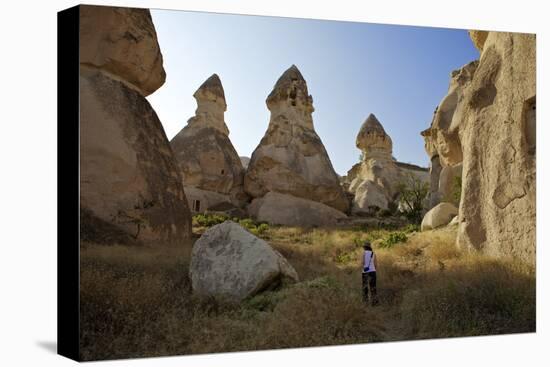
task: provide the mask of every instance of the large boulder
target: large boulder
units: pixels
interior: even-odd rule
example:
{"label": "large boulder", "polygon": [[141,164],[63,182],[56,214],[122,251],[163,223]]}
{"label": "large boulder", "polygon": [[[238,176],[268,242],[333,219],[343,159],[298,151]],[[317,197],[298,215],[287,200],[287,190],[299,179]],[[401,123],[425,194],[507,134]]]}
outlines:
{"label": "large boulder", "polygon": [[372,214],[378,210],[376,209],[388,209],[388,205],[391,199],[383,187],[370,180],[362,180],[356,179],[358,184],[355,190],[355,194],[352,209],[352,214]]}
{"label": "large boulder", "polygon": [[458,214],[458,209],[453,205],[449,203],[444,202],[437,205],[426,213],[422,221],[421,226],[422,231],[433,229],[449,224],[454,217]]}
{"label": "large boulder", "polygon": [[463,163],[462,196],[460,207],[460,221],[457,243],[463,248],[479,250],[493,256],[513,256],[531,264],[535,264],[536,183],[536,36],[532,34],[489,32],[483,46],[478,67],[461,100],[456,112],[462,146]]}
{"label": "large boulder", "polygon": [[189,119],[187,125],[171,140],[170,144],[177,160],[185,188],[191,187],[220,194],[226,195],[229,201],[236,205],[242,205],[247,199],[243,189],[244,171],[241,160],[229,138],[229,131],[224,120],[224,113],[226,109],[225,93],[218,75],[214,74],[205,81],[194,94],[197,104],[197,108],[195,116]]}
{"label": "large boulder", "polygon": [[156,32],[148,9],[127,8],[104,6],[80,5],[80,64],[99,69],[128,85],[130,88],[139,90],[142,95],[146,96],[152,93],[164,84],[166,76],[163,66],[163,60],[157,39]]}
{"label": "large boulder", "polygon": [[[94,229],[101,222],[101,228],[111,228],[110,232],[120,232],[116,238],[123,238],[123,233],[134,242],[179,244],[191,238],[191,217],[178,169],[161,123],[145,96],[163,83],[141,84],[135,78],[145,81],[164,80],[164,71],[160,62],[160,67],[139,67],[133,64],[139,60],[147,60],[153,50],[158,60],[162,60],[148,10],[89,6],[81,6],[80,118],[80,192],[81,218],[88,223],[81,223],[89,235],[99,232]],[[105,56],[113,64],[92,64],[87,55],[96,52]],[[138,37],[131,48],[125,41],[116,42],[127,28],[127,38]],[[87,240],[103,242],[104,236],[93,236]],[[101,35],[97,42],[88,40],[94,34]],[[141,41],[149,46],[141,46]]]}
{"label": "large boulder", "polygon": [[272,191],[322,203],[343,212],[349,210],[349,202],[339,182],[338,176],[334,170],[328,155],[321,140],[314,129],[312,116],[313,108],[312,98],[308,93],[306,82],[297,67],[293,65],[279,79],[266,101],[268,108],[271,112],[271,116],[268,128],[259,145],[252,154],[244,180],[245,191],[254,198],[259,198]]}
{"label": "large boulder", "polygon": [[190,268],[190,276],[194,293],[203,297],[212,297],[218,300],[237,302],[254,295],[264,290],[273,288],[280,284],[282,280],[297,281],[298,276],[295,270],[281,254],[275,250],[266,242],[256,237],[234,222],[226,221],[207,230],[193,246]]}
{"label": "large boulder", "polygon": [[335,225],[341,219],[346,218],[346,215],[340,211],[326,205],[316,202],[284,194],[273,192],[269,192],[264,197],[254,199],[248,207],[248,214],[258,221],[264,221],[271,224],[308,227],[321,226],[328,226]]}

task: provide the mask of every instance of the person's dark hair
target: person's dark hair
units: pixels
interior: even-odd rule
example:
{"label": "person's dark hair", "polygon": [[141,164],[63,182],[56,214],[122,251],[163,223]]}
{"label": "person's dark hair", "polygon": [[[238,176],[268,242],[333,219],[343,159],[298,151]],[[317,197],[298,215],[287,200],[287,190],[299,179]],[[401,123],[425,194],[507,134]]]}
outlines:
{"label": "person's dark hair", "polygon": [[364,250],[367,250],[372,251],[371,243],[369,241],[365,241],[363,245]]}

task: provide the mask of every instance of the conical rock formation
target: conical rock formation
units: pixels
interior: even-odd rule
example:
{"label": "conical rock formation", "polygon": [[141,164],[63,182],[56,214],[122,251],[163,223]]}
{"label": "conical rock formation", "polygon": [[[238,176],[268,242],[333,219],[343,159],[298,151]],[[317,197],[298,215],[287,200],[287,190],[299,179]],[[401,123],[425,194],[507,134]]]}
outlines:
{"label": "conical rock formation", "polygon": [[356,145],[362,152],[362,161],[354,166],[348,173],[350,183],[348,190],[353,196],[352,214],[370,214],[379,209],[388,209],[388,204],[395,200],[398,185],[413,177],[422,181],[428,181],[428,171],[420,167],[395,161],[392,155],[392,140],[374,114],[370,114],[361,126],[356,139]]}
{"label": "conical rock formation", "polygon": [[325,204],[343,212],[348,211],[349,203],[340,185],[339,180],[321,140],[314,130],[312,117],[313,107],[312,98],[308,93],[307,84],[297,67],[293,65],[280,77],[266,101],[268,108],[271,112],[271,116],[268,128],[262,140],[252,155],[245,178],[245,191],[254,198],[262,197],[269,192],[277,192]]}
{"label": "conical rock formation", "polygon": [[224,120],[224,114],[227,107],[223,87],[218,76],[213,73],[199,88],[194,94],[197,104],[196,115],[188,120],[188,124],[172,139],[170,143],[176,157],[184,185],[187,189],[190,204],[196,203],[191,209],[201,212],[208,208],[224,202],[229,202],[239,207],[247,200],[243,188],[244,170],[240,159],[229,138],[229,131]]}

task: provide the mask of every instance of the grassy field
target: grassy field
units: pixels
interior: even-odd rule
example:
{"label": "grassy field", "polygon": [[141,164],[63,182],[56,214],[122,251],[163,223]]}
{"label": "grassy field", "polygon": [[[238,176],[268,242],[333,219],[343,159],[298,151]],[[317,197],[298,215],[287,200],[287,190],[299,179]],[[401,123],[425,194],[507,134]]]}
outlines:
{"label": "grassy field", "polygon": [[[455,230],[450,228],[419,233],[412,227],[394,231],[375,229],[312,229],[260,226],[244,223],[282,253],[296,269],[301,281],[277,291],[260,294],[238,305],[219,304],[212,300],[198,299],[192,296],[188,272],[190,248],[102,246],[87,243],[81,244],[81,354],[85,360],[253,350],[478,335],[535,331],[535,281],[534,270],[508,260],[496,260],[477,255],[458,252],[454,244]],[[361,301],[360,246],[364,239],[372,240],[378,257],[377,277],[380,302],[379,307],[368,307]],[[203,233],[205,223],[194,222],[194,233]]]}

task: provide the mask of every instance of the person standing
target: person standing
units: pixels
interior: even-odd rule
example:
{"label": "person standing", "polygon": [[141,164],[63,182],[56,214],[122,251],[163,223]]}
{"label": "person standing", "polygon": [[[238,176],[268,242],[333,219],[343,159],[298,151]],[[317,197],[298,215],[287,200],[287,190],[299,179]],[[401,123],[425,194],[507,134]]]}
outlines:
{"label": "person standing", "polygon": [[362,282],[363,298],[366,303],[374,306],[378,304],[377,290],[376,287],[376,279],[377,259],[369,241],[365,241],[363,248],[364,249],[363,254],[361,260],[363,266],[362,277]]}

